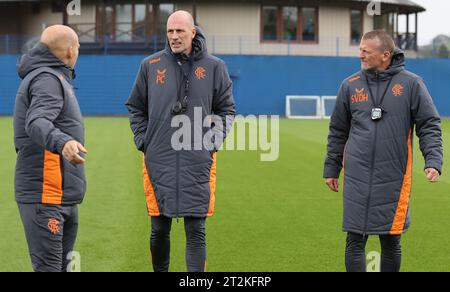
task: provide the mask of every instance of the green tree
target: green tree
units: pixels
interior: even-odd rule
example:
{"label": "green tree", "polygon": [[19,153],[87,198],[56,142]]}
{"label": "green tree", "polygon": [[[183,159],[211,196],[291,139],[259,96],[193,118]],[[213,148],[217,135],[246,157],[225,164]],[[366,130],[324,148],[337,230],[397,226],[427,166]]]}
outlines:
{"label": "green tree", "polygon": [[441,58],[449,58],[450,56],[450,51],[448,47],[444,44],[442,44],[439,49],[438,53],[438,57]]}

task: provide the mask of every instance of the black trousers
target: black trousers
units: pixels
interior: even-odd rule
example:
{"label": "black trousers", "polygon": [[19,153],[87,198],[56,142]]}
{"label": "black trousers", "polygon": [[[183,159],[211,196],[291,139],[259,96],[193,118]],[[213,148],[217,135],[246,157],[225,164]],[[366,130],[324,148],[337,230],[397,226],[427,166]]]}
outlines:
{"label": "black trousers", "polygon": [[66,272],[71,261],[68,257],[73,250],[76,239],[78,228],[78,210],[77,205],[68,206],[33,204],[18,204],[19,210],[24,228],[27,241],[33,269],[36,272]]}
{"label": "black trousers", "polygon": [[[186,237],[186,263],[188,272],[204,272],[206,268],[206,233],[205,228],[206,218],[193,218],[185,217],[184,221]],[[151,230],[150,247],[154,272],[168,272],[170,259],[170,235],[172,222],[172,218],[161,216],[151,218]]]}
{"label": "black trousers", "polygon": [[[347,272],[366,272],[366,258],[365,249],[368,238],[368,236],[363,236],[359,234],[349,233],[347,235],[346,254],[345,259]],[[399,272],[401,264],[401,236],[385,235],[380,235],[379,237],[381,245],[381,261],[380,272]]]}

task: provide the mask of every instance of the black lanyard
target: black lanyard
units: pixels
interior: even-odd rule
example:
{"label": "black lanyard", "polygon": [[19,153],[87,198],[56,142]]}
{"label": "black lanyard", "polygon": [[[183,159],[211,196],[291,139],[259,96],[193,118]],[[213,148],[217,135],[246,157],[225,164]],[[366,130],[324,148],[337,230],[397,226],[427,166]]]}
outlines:
{"label": "black lanyard", "polygon": [[[193,64],[193,59],[189,57],[188,63],[189,61],[188,68],[182,62],[181,58],[176,61],[182,72],[183,79],[178,90],[178,94],[177,101],[172,107],[172,114],[175,115],[183,114],[187,111],[188,103],[188,99],[190,88],[190,78],[192,74]],[[182,92],[184,87],[184,95]]]}
{"label": "black lanyard", "polygon": [[367,75],[364,73],[366,83],[368,87],[369,92],[372,98],[374,104],[372,105],[379,108],[381,108],[383,102],[388,90],[389,89],[393,79],[393,77],[391,77],[387,86],[383,94],[379,103],[377,103],[377,98],[373,93],[371,89]]}
{"label": "black lanyard", "polygon": [[178,101],[182,102],[186,102],[189,94],[190,88],[190,78],[192,74],[193,65],[193,61],[190,57],[188,61],[189,65],[187,69],[180,59],[179,61],[178,59],[177,63],[181,70],[183,75],[183,79],[181,83],[184,89],[184,94],[180,94],[181,89],[180,87]]}

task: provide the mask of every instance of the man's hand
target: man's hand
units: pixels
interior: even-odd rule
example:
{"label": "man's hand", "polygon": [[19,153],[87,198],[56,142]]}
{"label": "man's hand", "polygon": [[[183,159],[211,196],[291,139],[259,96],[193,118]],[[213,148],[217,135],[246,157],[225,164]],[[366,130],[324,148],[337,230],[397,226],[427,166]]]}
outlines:
{"label": "man's hand", "polygon": [[85,160],[80,156],[80,152],[87,154],[87,150],[78,142],[74,140],[72,140],[67,142],[64,146],[62,153],[65,159],[74,164],[84,164]]}
{"label": "man's hand", "polygon": [[339,192],[339,180],[336,178],[326,178],[326,183],[330,189],[331,191],[335,192]]}
{"label": "man's hand", "polygon": [[440,175],[438,171],[436,169],[432,168],[428,168],[424,170],[427,178],[429,182],[434,183],[438,182],[440,177]]}

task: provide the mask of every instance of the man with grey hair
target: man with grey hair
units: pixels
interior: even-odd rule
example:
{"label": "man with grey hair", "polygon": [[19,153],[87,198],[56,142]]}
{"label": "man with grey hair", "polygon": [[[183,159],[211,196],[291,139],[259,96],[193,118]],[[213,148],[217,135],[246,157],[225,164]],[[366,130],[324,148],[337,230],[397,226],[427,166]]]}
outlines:
{"label": "man with grey hair", "polygon": [[[150,247],[154,271],[169,271],[171,223],[173,218],[184,218],[186,238],[186,263],[188,272],[201,272],[206,270],[206,241],[205,220],[214,214],[216,179],[216,153],[225,138],[235,112],[235,105],[232,92],[232,85],[225,63],[221,60],[208,54],[205,37],[200,29],[195,27],[193,17],[187,11],[177,11],[170,16],[167,23],[167,44],[166,49],[147,58],[142,62],[137,78],[126,105],[130,114],[130,120],[136,146],[144,155],[143,173],[148,212],[151,217],[151,234]],[[182,142],[174,138],[179,130],[172,124],[177,124],[184,119],[190,121],[187,133]],[[207,147],[202,140],[210,130],[217,134],[212,147]],[[216,115],[219,119],[209,125],[203,125],[203,118],[198,120],[199,111],[201,117]],[[193,141],[183,141],[191,136]],[[204,133],[199,138],[196,133]]]}
{"label": "man with grey hair", "polygon": [[413,134],[415,127],[425,161],[424,169],[427,180],[433,183],[438,181],[442,169],[443,155],[440,118],[422,78],[405,70],[405,57],[403,52],[395,47],[392,37],[384,31],[371,31],[363,36],[360,46],[361,71],[349,77],[342,83],[331,120],[324,174],[328,187],[335,192],[339,191],[338,177],[344,168],[344,199],[343,230],[347,232],[346,263],[347,272],[366,271],[365,247],[369,235],[378,235],[381,243],[381,272],[400,272],[401,256],[400,238],[410,227],[409,207],[412,180]]}

